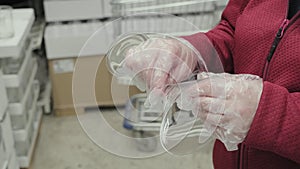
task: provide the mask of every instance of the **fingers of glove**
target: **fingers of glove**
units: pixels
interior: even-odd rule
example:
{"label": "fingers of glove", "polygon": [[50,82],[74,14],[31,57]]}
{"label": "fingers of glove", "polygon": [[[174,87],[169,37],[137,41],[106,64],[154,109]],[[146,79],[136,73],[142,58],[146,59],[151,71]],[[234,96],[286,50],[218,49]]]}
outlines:
{"label": "fingers of glove", "polygon": [[181,90],[183,91],[185,97],[189,97],[193,98],[200,97],[207,97],[222,98],[226,98],[225,84],[225,80],[221,78],[216,77],[212,77],[208,76],[210,77],[204,79],[195,81],[188,84],[184,86],[181,86]]}
{"label": "fingers of glove", "polygon": [[168,84],[168,80],[169,76],[168,73],[163,70],[156,68],[152,68],[148,70],[142,75],[144,79],[144,80],[146,83],[147,87],[149,90],[153,90],[154,88],[161,89],[163,91],[165,87],[166,84]]}
{"label": "fingers of glove", "polygon": [[206,97],[199,97],[197,102],[199,103],[199,106],[201,106],[201,109],[207,112],[214,114],[219,114],[224,115],[225,113],[225,106],[229,104],[228,103],[226,104],[227,101],[223,99],[218,98]]}
{"label": "fingers of glove", "polygon": [[130,70],[140,76],[140,79],[144,80],[148,87],[149,88],[151,89],[157,86],[158,87],[164,87],[167,81],[168,77],[168,73],[173,65],[170,64],[174,56],[170,55],[167,51],[150,49],[146,49],[146,50],[129,55],[126,59],[126,66],[128,66]]}
{"label": "fingers of glove", "polygon": [[[208,83],[207,80],[203,80],[205,81],[203,84],[201,80],[200,81],[197,88],[199,88],[205,89],[203,91],[205,92],[207,96],[222,98],[226,98],[226,99],[234,97],[236,93],[240,93],[244,92],[247,87],[247,83],[249,83],[245,80],[242,80],[245,75],[234,75],[226,73],[222,73],[218,74],[204,72],[204,73],[199,74],[198,77],[199,79],[208,79],[208,80],[210,84],[210,89],[206,89],[202,86],[206,84],[204,83]],[[200,94],[205,95],[201,93],[200,91]],[[210,92],[210,94],[208,93],[206,92]]]}
{"label": "fingers of glove", "polygon": [[[218,98],[200,97],[202,98],[198,98],[197,105],[194,105],[193,110],[194,113],[198,112],[197,116],[203,121],[211,124],[217,126],[225,127],[230,125],[233,119],[230,113],[232,113],[227,110],[226,104],[227,105],[230,107],[231,103],[231,101],[219,99]],[[194,102],[196,101],[191,101]]]}

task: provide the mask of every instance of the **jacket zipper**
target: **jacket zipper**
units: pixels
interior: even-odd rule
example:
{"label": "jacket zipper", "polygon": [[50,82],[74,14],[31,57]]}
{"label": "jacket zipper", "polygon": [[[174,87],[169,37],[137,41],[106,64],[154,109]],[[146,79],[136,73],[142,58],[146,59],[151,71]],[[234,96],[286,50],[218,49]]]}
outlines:
{"label": "jacket zipper", "polygon": [[286,29],[289,24],[290,21],[288,19],[284,19],[284,20],[281,25],[279,29],[276,34],[275,38],[273,42],[270,50],[267,57],[263,73],[263,78],[265,81],[268,74],[269,65],[271,61],[277,47],[280,41],[281,40]]}
{"label": "jacket zipper", "polygon": [[245,168],[243,167],[244,165],[244,157],[243,159],[244,155],[244,150],[245,146],[242,142],[240,150],[240,156],[239,154],[240,160],[239,167],[237,168],[241,169]]}
{"label": "jacket zipper", "polygon": [[[266,59],[266,62],[264,67],[263,76],[263,80],[266,80],[267,74],[268,74],[269,64],[272,59],[272,58],[277,47],[280,41],[283,36],[284,32],[286,29],[289,23],[289,20],[285,18],[281,25],[279,29],[276,34],[275,38],[273,42],[270,50]],[[240,156],[239,169],[243,169],[244,167],[244,156],[245,146],[242,142],[240,152]]]}

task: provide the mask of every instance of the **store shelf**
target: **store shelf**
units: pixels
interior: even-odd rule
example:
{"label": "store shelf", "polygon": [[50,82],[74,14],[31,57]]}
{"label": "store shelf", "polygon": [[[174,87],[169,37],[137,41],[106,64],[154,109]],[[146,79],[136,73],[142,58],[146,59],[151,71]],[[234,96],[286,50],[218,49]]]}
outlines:
{"label": "store shelf", "polygon": [[[35,146],[36,146],[36,142],[38,134],[39,127],[41,123],[42,115],[41,107],[37,106],[37,101],[39,93],[39,89],[37,88],[36,87],[35,94],[35,101],[32,106],[33,106],[30,112],[30,118],[27,125],[26,129],[22,130],[14,131],[14,134],[15,142],[20,142],[30,140],[27,151],[26,156],[18,156],[18,158],[19,164],[21,168],[28,168],[30,164]],[[36,119],[35,116],[38,115],[38,116]]]}
{"label": "store shelf", "polygon": [[13,15],[14,33],[14,37],[13,37],[9,39],[0,39],[0,58],[15,57],[19,57],[21,54],[22,48],[24,45],[25,41],[29,34],[34,21],[34,13],[33,9],[26,8],[28,9],[14,9],[13,11]]}

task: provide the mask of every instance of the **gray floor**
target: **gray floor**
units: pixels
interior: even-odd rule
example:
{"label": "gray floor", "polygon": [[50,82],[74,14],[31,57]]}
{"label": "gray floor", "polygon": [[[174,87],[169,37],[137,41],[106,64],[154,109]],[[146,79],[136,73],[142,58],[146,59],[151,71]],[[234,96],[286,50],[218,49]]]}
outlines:
{"label": "gray floor", "polygon": [[[211,169],[212,167],[211,155],[212,143],[205,147],[200,152],[186,156],[174,156],[167,153],[153,157],[142,159],[134,159],[122,157],[112,154],[100,148],[91,141],[83,131],[76,116],[62,117],[44,116],[39,139],[32,164],[32,169],[74,169],[78,168],[89,169],[119,169],[123,168],[128,169],[184,169],[182,168],[191,169]],[[115,129],[123,132],[127,132],[122,127],[122,118],[113,110],[107,110],[103,113],[109,123],[113,125]],[[124,142],[120,142],[118,146],[131,146]]]}

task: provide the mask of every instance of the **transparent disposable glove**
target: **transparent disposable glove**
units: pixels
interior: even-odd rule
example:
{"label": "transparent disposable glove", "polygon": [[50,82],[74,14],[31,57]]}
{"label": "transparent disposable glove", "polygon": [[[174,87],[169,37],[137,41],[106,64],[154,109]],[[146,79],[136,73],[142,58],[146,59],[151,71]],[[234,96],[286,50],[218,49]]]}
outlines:
{"label": "transparent disposable glove", "polygon": [[[198,75],[199,80],[186,87],[181,87],[181,94],[177,101],[178,107],[184,110],[192,110],[193,114],[199,117],[203,122],[206,129],[211,132],[212,136],[223,142],[229,152],[230,151],[237,150],[239,143],[243,142],[249,130],[257,109],[260,99],[263,87],[263,82],[261,78],[257,76],[245,74],[233,75],[225,73],[218,74],[208,73],[202,73]],[[199,140],[205,140],[205,138],[201,139],[201,134]]]}
{"label": "transparent disposable glove", "polygon": [[148,94],[147,100],[145,104],[152,109],[157,109],[157,111],[162,111],[167,93],[166,88],[167,85],[176,83],[185,80],[190,77],[193,72],[196,68],[198,58],[194,51],[188,47],[187,41],[169,38],[162,38],[154,37],[156,38],[151,38],[137,46],[130,48],[127,53],[121,68],[123,72],[127,72],[130,74],[135,75],[135,79],[134,83],[141,89],[145,88]]}

